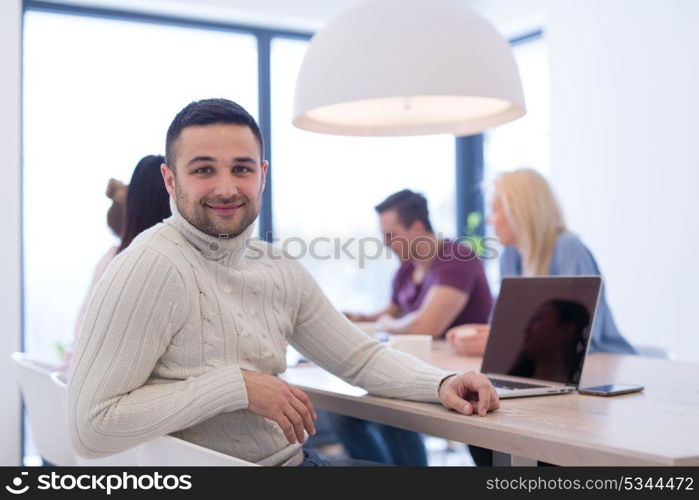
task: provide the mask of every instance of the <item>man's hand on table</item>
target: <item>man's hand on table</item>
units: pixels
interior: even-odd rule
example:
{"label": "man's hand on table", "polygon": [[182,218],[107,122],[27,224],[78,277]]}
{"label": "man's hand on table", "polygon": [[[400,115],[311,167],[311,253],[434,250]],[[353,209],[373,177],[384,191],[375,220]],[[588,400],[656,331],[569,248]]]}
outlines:
{"label": "man's hand on table", "polygon": [[299,389],[277,377],[253,371],[241,370],[246,387],[249,402],[248,411],[274,421],[279,425],[290,443],[303,443],[305,439],[304,430],[313,436],[316,432],[313,421],[318,418],[308,396]]}
{"label": "man's hand on table", "polygon": [[497,410],[500,406],[499,398],[494,388],[486,376],[472,372],[468,372],[463,374],[453,375],[443,380],[440,386],[438,395],[441,402],[446,408],[453,409],[465,415],[471,415],[476,413],[480,416],[485,416],[488,411]]}
{"label": "man's hand on table", "polygon": [[486,324],[467,324],[454,327],[447,331],[445,338],[447,342],[454,351],[460,355],[473,356],[481,356],[484,354],[490,330],[490,325]]}

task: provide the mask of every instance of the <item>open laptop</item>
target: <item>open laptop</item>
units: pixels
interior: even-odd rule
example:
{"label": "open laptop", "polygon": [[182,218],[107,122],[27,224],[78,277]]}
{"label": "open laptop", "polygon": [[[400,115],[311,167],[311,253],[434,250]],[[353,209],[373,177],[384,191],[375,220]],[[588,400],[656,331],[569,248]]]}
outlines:
{"label": "open laptop", "polygon": [[602,280],[597,276],[570,276],[566,277],[518,277],[504,278],[492,318],[490,333],[483,360],[481,372],[489,378],[495,387],[500,398],[508,398],[568,393],[577,390],[582,372],[600,292]]}

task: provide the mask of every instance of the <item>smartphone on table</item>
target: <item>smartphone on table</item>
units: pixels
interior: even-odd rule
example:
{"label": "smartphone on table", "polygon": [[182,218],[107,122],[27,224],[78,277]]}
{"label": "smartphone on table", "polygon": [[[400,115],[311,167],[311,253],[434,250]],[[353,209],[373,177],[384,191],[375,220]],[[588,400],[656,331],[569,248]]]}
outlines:
{"label": "smartphone on table", "polygon": [[643,391],[644,387],[639,385],[608,384],[610,385],[603,385],[591,387],[581,388],[577,391],[581,394],[597,396],[613,396]]}

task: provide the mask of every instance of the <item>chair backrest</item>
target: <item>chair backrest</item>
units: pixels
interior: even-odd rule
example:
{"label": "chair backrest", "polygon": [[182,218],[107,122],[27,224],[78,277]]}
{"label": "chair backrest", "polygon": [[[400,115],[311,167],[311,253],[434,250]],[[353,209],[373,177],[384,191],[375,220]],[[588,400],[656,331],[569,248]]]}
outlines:
{"label": "chair backrest", "polygon": [[29,359],[24,353],[16,352],[10,355],[17,370],[19,384],[28,416],[34,442],[44,460],[59,466],[70,466],[76,464],[75,457],[67,437],[65,411],[56,411],[56,408],[65,408],[65,405],[59,406],[60,402],[57,396],[51,376],[52,371],[40,363]]}
{"label": "chair backrest", "polygon": [[[136,451],[135,448],[106,457],[94,459],[84,458],[74,453],[75,464],[79,466],[137,466],[137,461]],[[60,406],[62,414],[65,415],[67,408],[67,386],[63,374],[56,372],[51,374],[51,378]],[[63,433],[67,439],[67,428],[64,424]]]}
{"label": "chair backrest", "polygon": [[143,466],[256,466],[256,464],[239,459],[171,436],[163,436],[137,446],[138,465]]}

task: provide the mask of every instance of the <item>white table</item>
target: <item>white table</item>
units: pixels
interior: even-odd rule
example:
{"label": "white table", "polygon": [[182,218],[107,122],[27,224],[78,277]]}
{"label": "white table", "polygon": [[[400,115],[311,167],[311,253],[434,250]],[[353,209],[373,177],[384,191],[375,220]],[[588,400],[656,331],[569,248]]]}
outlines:
{"label": "white table", "polygon": [[[678,362],[635,356],[590,354],[586,362],[582,386],[598,385],[611,382],[645,385],[645,392],[606,398],[574,394],[501,400],[501,409],[484,417],[464,416],[435,404],[411,402],[367,395],[366,391],[352,386],[316,366],[304,364],[289,369],[281,377],[299,387],[310,396],[315,406],[342,414],[378,422],[495,450],[495,463],[505,465],[533,465],[539,460],[559,465],[699,465],[699,364]],[[453,355],[445,344],[437,341],[430,361],[439,367],[460,372],[479,369],[481,359]]]}

